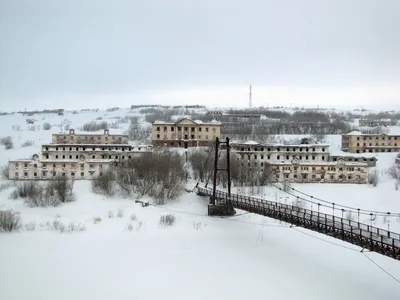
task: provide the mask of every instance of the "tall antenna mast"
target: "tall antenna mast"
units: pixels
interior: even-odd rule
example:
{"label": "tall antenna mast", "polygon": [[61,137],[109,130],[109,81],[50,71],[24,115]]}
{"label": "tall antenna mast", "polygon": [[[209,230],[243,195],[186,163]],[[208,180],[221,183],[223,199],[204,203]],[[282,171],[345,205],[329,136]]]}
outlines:
{"label": "tall antenna mast", "polygon": [[250,83],[249,98],[249,108],[252,109],[252,87]]}

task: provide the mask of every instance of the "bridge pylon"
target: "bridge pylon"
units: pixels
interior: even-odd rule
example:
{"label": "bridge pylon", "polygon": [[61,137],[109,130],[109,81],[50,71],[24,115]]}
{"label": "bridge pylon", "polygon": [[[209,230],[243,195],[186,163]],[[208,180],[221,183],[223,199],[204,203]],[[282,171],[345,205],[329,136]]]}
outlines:
{"label": "bridge pylon", "polygon": [[[215,151],[214,168],[213,187],[213,191],[208,207],[208,215],[211,216],[217,215],[220,216],[230,216],[235,215],[236,212],[230,202],[231,190],[230,162],[230,145],[228,136],[225,142],[220,141],[217,136],[215,143]],[[217,176],[219,171],[223,171],[227,172],[227,188],[228,190],[226,198],[217,197]],[[220,148],[226,150],[226,167],[222,168],[218,167],[219,151]]]}

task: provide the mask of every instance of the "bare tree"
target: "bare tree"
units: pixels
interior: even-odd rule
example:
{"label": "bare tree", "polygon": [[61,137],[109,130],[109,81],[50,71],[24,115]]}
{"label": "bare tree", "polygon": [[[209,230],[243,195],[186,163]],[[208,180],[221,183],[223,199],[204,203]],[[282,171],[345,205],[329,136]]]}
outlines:
{"label": "bare tree", "polygon": [[20,229],[22,225],[22,221],[19,213],[18,212],[14,212],[11,210],[4,210],[0,211],[0,232],[7,232],[16,231]]}
{"label": "bare tree", "polygon": [[10,165],[6,164],[5,165],[1,167],[1,175],[3,179],[7,179],[7,181],[10,177],[9,176],[9,166]]}
{"label": "bare tree", "polygon": [[75,196],[73,192],[73,187],[74,181],[68,179],[64,177],[59,177],[55,179],[50,181],[48,181],[46,188],[46,193],[51,196],[56,196],[60,202],[64,203],[69,202],[71,202],[76,200]]}
{"label": "bare tree", "polygon": [[116,192],[116,183],[115,181],[116,177],[113,169],[109,168],[101,175],[96,178],[91,182],[92,186],[92,190],[96,193],[102,194],[108,197],[114,196]]}

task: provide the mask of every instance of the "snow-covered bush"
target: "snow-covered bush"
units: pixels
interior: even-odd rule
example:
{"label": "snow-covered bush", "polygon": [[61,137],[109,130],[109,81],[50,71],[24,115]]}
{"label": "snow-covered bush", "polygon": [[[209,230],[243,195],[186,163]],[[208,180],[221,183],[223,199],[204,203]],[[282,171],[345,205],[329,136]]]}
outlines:
{"label": "snow-covered bush", "polygon": [[64,178],[59,178],[48,182],[44,184],[39,182],[33,181],[28,181],[18,184],[15,190],[11,193],[10,198],[13,199],[23,198],[26,205],[30,207],[40,207],[57,206],[62,203],[74,201],[76,199],[73,190],[73,182],[68,180]]}
{"label": "snow-covered bush", "polygon": [[82,128],[82,131],[96,131],[103,130],[108,128],[108,125],[106,121],[102,121],[104,122],[95,123],[97,122],[92,122],[84,124]]}
{"label": "snow-covered bush", "polygon": [[34,141],[28,140],[24,142],[21,144],[21,147],[29,147],[34,146],[35,142],[34,144]]}
{"label": "snow-covered bush", "polygon": [[10,165],[6,164],[5,165],[1,167],[1,176],[3,179],[7,179],[8,181],[9,177],[9,166]]}
{"label": "snow-covered bush", "polygon": [[120,218],[122,218],[124,215],[124,210],[123,209],[119,209],[117,213],[117,217]]}
{"label": "snow-covered bush", "polygon": [[22,224],[22,220],[19,213],[11,210],[4,210],[0,211],[0,232],[6,232],[17,231],[21,228]]}
{"label": "snow-covered bush", "polygon": [[373,185],[375,188],[378,184],[379,180],[379,174],[377,170],[375,169],[370,171],[369,171],[367,175],[367,180],[368,184]]}
{"label": "snow-covered bush", "polygon": [[5,146],[5,149],[8,150],[13,148],[14,147],[13,142],[11,136],[8,136],[0,139],[0,144]]}
{"label": "snow-covered bush", "polygon": [[131,221],[136,221],[137,219],[137,217],[135,213],[132,213],[130,216]]}
{"label": "snow-covered bush", "polygon": [[159,224],[160,226],[165,227],[174,225],[176,220],[175,216],[171,214],[166,214],[161,216],[160,215]]}
{"label": "snow-covered bush", "polygon": [[110,210],[108,214],[109,219],[110,218],[114,218],[114,211]]}
{"label": "snow-covered bush", "polygon": [[26,231],[34,231],[36,228],[36,223],[34,222],[31,222],[24,224],[24,227]]}
{"label": "snow-covered bush", "polygon": [[43,124],[43,130],[50,130],[52,127],[53,126],[49,123],[47,122]]}

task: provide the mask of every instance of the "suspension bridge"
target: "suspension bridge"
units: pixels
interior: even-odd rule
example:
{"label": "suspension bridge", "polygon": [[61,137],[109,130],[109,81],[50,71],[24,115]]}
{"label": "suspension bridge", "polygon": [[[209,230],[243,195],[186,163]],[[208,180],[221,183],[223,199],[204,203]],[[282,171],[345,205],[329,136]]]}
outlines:
{"label": "suspension bridge", "polygon": [[[379,253],[400,261],[400,234],[394,232],[356,221],[351,220],[326,213],[320,212],[318,202],[318,211],[302,208],[295,205],[285,204],[263,199],[256,197],[237,194],[231,192],[230,169],[229,163],[230,157],[229,139],[227,137],[226,142],[222,142],[217,138],[215,146],[211,149],[215,149],[213,188],[207,188],[208,180],[206,186],[200,186],[198,181],[195,189],[198,195],[209,197],[208,215],[235,215],[235,208],[271,218],[304,228],[351,243],[362,248],[362,251],[367,250]],[[226,171],[228,180],[227,191],[217,190],[217,171]],[[218,165],[219,154],[221,146],[227,152],[226,159],[227,157],[226,167],[220,168]]]}

